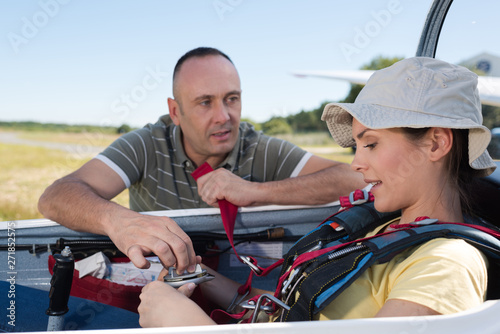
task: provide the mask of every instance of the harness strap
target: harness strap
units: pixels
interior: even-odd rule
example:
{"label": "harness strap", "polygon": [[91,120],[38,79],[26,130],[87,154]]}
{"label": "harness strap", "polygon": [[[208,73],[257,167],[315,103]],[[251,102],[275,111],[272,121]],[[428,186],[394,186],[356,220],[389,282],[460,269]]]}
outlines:
{"label": "harness strap", "polygon": [[[226,200],[218,200],[220,210],[224,228],[231,246],[236,255],[241,262],[244,262],[237,253],[234,245],[233,236],[235,223],[238,207]],[[202,176],[208,173],[213,171],[213,168],[206,162],[200,166],[191,174],[196,181]]]}
{"label": "harness strap", "polygon": [[[297,257],[296,261],[307,262],[307,267],[300,268],[305,271],[305,278],[300,283],[297,289],[298,295],[297,299],[292,295],[290,311],[283,311],[285,321],[312,320],[314,315],[318,313],[355,280],[361,275],[363,271],[377,261],[383,263],[388,261],[402,250],[422,244],[434,238],[461,238],[477,247],[494,262],[498,262],[500,258],[500,244],[498,231],[484,226],[466,223],[436,222],[432,219],[426,218],[410,224],[399,225],[397,229],[370,237],[357,240],[356,243],[362,241],[366,248],[361,248],[336,261],[331,261],[331,255],[314,257],[314,252],[302,254],[307,256],[303,258]],[[317,255],[324,254],[320,251],[315,251]]]}
{"label": "harness strap", "polygon": [[374,198],[373,194],[364,189],[358,189],[352,192],[351,192],[349,196],[340,196],[339,199],[341,207],[345,209],[346,208],[350,208],[356,205],[362,204],[367,202],[371,202],[375,199]]}
{"label": "harness strap", "polygon": [[[331,253],[341,248],[345,248],[351,245],[379,237],[383,235],[391,234],[393,232],[387,232],[372,236],[354,240],[333,246],[314,251],[301,254],[297,257],[293,263],[279,279],[277,287],[275,294],[276,297],[279,296],[283,283],[289,276],[291,272],[299,267],[303,264],[310,261],[318,258],[326,254]],[[406,229],[410,229],[412,227],[405,227],[398,230],[401,231]]]}
{"label": "harness strap", "polygon": [[232,322],[236,322],[240,320],[244,317],[248,310],[244,310],[238,313],[234,314],[232,314],[221,309],[215,309],[210,313],[210,318],[218,324],[228,324]]}
{"label": "harness strap", "polygon": [[[243,295],[248,294],[251,290],[253,274],[260,276],[265,276],[284,262],[283,258],[277,261],[269,267],[265,268],[258,266],[256,259],[250,256],[240,257],[235,248],[233,238],[236,217],[237,215],[238,207],[226,200],[218,200],[220,210],[224,228],[231,246],[239,261],[248,265],[251,270],[246,282],[238,288],[238,294]],[[236,314],[232,314],[220,309],[214,309],[210,316],[214,321],[220,324],[226,324],[232,321],[242,319],[249,310],[247,308],[241,312]],[[196,181],[202,176],[213,171],[213,168],[206,162],[200,166],[191,174]],[[256,296],[249,300],[257,304],[257,302],[260,296]],[[250,319],[245,320],[249,323]]]}
{"label": "harness strap", "polygon": [[[254,274],[258,276],[265,276],[278,265],[276,263],[268,268],[263,268],[258,265],[256,259],[251,256],[247,256],[243,257],[238,254],[235,248],[233,238],[236,216],[237,216],[238,206],[235,205],[226,200],[218,200],[220,210],[224,228],[229,241],[232,248],[239,261],[248,265]],[[208,173],[213,171],[213,169],[206,161],[194,171],[191,174],[195,180]],[[249,277],[246,284],[241,287],[249,286],[251,283],[251,277]]]}

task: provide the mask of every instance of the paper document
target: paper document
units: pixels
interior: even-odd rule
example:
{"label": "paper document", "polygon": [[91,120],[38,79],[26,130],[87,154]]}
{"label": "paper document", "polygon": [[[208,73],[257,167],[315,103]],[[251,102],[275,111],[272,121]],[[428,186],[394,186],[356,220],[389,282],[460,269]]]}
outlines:
{"label": "paper document", "polygon": [[[240,244],[235,246],[236,250],[240,256],[252,256],[258,261],[258,265],[262,267],[266,267],[271,265],[281,258],[283,254],[283,242],[251,242]],[[240,262],[234,254],[230,254],[230,261],[229,265],[232,267],[246,266],[246,264]]]}

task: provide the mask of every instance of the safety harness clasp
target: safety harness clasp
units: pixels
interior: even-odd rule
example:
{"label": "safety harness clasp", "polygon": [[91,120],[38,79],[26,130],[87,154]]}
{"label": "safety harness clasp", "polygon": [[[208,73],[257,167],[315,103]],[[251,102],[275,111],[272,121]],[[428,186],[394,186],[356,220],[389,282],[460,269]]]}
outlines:
{"label": "safety harness clasp", "polygon": [[[278,298],[270,294],[265,293],[265,294],[260,295],[256,302],[253,300],[247,301],[239,305],[247,309],[254,309],[254,312],[252,316],[251,323],[255,323],[257,321],[260,311],[264,311],[268,313],[272,313],[275,310],[274,305],[281,307],[288,311],[290,310],[290,307]],[[264,304],[265,300],[274,304],[267,303],[269,304]]]}
{"label": "safety harness clasp", "polygon": [[262,272],[261,268],[258,267],[254,264],[253,259],[247,256],[240,256],[240,260],[244,263],[248,265],[250,268],[256,275],[260,275]]}
{"label": "safety harness clasp", "polygon": [[[357,205],[365,203],[369,200],[369,192],[365,189],[363,189],[359,190],[359,189],[355,191],[350,193],[349,196],[349,200],[352,206],[353,205]],[[363,196],[364,197],[358,196],[361,194],[358,192],[362,192]],[[355,200],[355,194],[357,195]]]}

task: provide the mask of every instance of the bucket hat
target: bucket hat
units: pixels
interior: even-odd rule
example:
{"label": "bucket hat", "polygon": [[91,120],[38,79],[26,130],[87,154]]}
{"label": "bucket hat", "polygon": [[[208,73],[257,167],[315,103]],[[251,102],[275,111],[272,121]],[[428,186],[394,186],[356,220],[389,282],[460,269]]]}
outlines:
{"label": "bucket hat", "polygon": [[496,165],[486,150],[491,138],[490,130],[482,125],[482,116],[481,105],[477,88],[477,75],[464,67],[451,64],[437,59],[425,57],[415,57],[402,60],[384,69],[374,72],[353,103],[331,103],[325,106],[321,120],[326,122],[333,139],[342,147],[355,146],[352,134],[352,121],[353,117],[366,127],[372,129],[400,128],[401,127],[416,128],[437,127],[469,130],[468,141],[469,165],[482,176],[490,175],[495,169]]}

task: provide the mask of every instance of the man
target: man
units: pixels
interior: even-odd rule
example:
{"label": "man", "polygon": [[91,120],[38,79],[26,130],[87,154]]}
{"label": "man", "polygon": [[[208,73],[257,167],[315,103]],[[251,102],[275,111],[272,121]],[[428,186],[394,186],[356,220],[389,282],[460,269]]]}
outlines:
{"label": "man", "polygon": [[[352,172],[348,165],[314,156],[287,142],[265,136],[257,132],[247,123],[240,123],[241,109],[241,92],[239,76],[230,58],[218,50],[210,48],[198,48],[187,53],[179,59],[173,74],[173,99],[168,99],[169,115],[161,117],[158,123],[124,135],[99,155],[74,172],[58,180],[46,189],[39,202],[39,210],[43,215],[72,229],[108,235],[116,245],[137,267],[144,268],[149,265],[144,256],[152,252],[156,254],[165,266],[176,265],[178,271],[194,271],[196,258],[191,241],[185,232],[170,218],[145,215],[137,213],[141,211],[217,206],[217,200],[225,199],[239,206],[266,204],[320,204],[333,201],[340,195],[365,185],[357,173]],[[109,200],[130,186],[130,210]],[[206,161],[216,170],[194,181],[190,173]]]}

